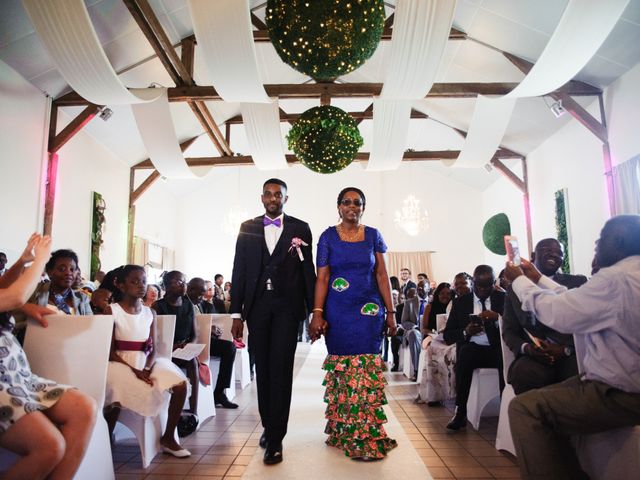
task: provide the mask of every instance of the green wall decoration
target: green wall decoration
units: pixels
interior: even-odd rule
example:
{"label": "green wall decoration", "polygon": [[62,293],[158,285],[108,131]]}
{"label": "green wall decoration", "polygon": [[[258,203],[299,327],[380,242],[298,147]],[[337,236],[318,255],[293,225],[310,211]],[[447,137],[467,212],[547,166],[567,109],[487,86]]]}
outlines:
{"label": "green wall decoration", "polygon": [[482,234],[484,245],[492,252],[498,255],[506,255],[506,251],[504,243],[504,235],[511,235],[510,223],[507,215],[503,213],[499,213],[488,219],[483,228]]}
{"label": "green wall decoration", "polygon": [[567,222],[567,214],[566,205],[567,201],[566,196],[566,189],[555,191],[555,217],[557,236],[558,241],[564,246],[564,260],[562,266],[562,271],[565,273],[570,273],[570,257],[569,240]]}
{"label": "green wall decoration", "polygon": [[331,81],[360,67],[375,51],[380,41],[385,21],[385,9],[383,0],[268,0],[265,17],[271,42],[282,60],[293,68],[311,77],[317,81]]}
{"label": "green wall decoration", "polygon": [[287,136],[288,146],[306,167],[318,173],[333,173],[344,169],[352,162],[363,143],[357,124],[353,117],[337,107],[326,105],[324,106],[314,107],[304,112],[293,125]]}
{"label": "green wall decoration", "polygon": [[103,243],[103,232],[105,221],[105,217],[104,213],[106,208],[105,202],[101,194],[93,191],[92,206],[91,249],[90,279],[95,278],[95,273],[101,269],[100,253],[100,249]]}

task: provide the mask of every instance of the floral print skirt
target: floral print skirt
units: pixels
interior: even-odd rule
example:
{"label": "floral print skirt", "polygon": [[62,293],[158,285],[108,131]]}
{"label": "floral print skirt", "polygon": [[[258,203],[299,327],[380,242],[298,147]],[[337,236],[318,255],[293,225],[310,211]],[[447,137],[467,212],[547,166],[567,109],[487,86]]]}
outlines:
{"label": "floral print skirt", "polygon": [[327,371],[323,384],[326,388],[324,400],[327,405],[325,416],[327,420],[325,433],[329,435],[326,441],[328,445],[342,449],[348,457],[384,458],[389,451],[397,446],[396,441],[388,437],[382,425],[388,421],[382,406],[388,403],[384,391],[385,378],[382,373],[385,368],[385,364],[378,354],[363,354],[359,355],[327,355],[322,368]]}

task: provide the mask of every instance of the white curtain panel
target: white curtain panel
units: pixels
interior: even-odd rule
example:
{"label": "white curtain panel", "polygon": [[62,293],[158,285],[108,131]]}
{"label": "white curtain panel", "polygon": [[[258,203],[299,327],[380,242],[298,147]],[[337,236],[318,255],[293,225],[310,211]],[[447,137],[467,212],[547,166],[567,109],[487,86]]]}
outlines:
{"label": "white curtain panel", "polygon": [[527,76],[507,97],[512,98],[518,98],[544,95],[560,87],[572,79],[589,61],[596,53],[619,20],[630,0],[570,0],[558,24],[544,50]]}
{"label": "white curtain panel", "polygon": [[259,170],[280,170],[288,167],[285,156],[282,140],[282,133],[280,128],[279,109],[277,100],[270,103],[241,103],[241,110],[246,134],[254,163]]}
{"label": "white curtain panel", "polygon": [[511,117],[516,99],[501,99],[497,100],[479,95],[477,99],[471,125],[462,150],[454,165],[457,167],[478,168],[489,162],[499,147]]}
{"label": "white curtain panel", "polygon": [[401,163],[406,146],[412,104],[412,100],[388,100],[376,99],[373,103],[373,138],[372,147],[366,170],[373,171],[396,170]]}
{"label": "white curtain panel", "polygon": [[612,168],[615,198],[616,214],[640,214],[640,155]]}
{"label": "white curtain panel", "polygon": [[70,86],[85,99],[97,105],[133,104],[153,100],[160,93],[155,89],[127,89],[122,83],[108,60],[96,34],[87,11],[84,0],[23,0],[23,4],[31,20],[35,30],[43,46],[49,53],[56,68]]}
{"label": "white curtain panel", "polygon": [[271,103],[265,91],[258,70],[250,16],[250,0],[188,0],[188,6],[198,46],[198,52],[204,60],[207,77],[224,100],[230,102],[250,102]]}
{"label": "white curtain panel", "polygon": [[166,89],[158,89],[158,97],[154,102],[132,105],[132,108],[136,123],[151,162],[159,173],[168,179],[196,178],[196,176],[188,166],[180,149],[170,111]]}
{"label": "white curtain panel", "polygon": [[394,14],[393,32],[388,55],[388,69],[380,97],[384,99],[421,99],[425,97],[434,83],[448,39],[455,9],[456,2],[451,0],[398,0]]}

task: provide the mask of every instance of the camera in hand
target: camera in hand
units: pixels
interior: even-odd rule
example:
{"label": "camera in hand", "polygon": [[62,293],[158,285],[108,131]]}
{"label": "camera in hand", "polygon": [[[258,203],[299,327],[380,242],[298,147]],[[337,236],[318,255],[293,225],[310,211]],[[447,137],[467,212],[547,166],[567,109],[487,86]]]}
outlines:
{"label": "camera in hand", "polygon": [[480,316],[475,314],[470,314],[469,317],[470,323],[475,325],[482,326],[482,320]]}

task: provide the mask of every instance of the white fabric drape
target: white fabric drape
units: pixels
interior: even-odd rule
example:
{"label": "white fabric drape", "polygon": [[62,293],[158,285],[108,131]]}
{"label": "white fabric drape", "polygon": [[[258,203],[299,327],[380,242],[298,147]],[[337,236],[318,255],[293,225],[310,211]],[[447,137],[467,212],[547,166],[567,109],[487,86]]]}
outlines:
{"label": "white fabric drape", "polygon": [[560,20],[544,50],[527,76],[507,97],[512,98],[518,98],[544,95],[560,87],[573,78],[588,62],[595,54],[615,26],[630,0],[570,0]]}
{"label": "white fabric drape", "polygon": [[373,103],[373,142],[366,170],[373,171],[396,170],[401,163],[406,146],[412,104],[411,100],[388,100],[376,99]]}
{"label": "white fabric drape", "polygon": [[85,99],[97,105],[131,104],[149,101],[155,99],[159,92],[153,89],[127,89],[122,83],[108,60],[95,32],[83,0],[23,0],[23,4],[42,44],[49,53],[56,68],[70,86]]}
{"label": "white fabric drape", "polygon": [[605,2],[598,0],[570,0],[555,30],[538,60],[524,79],[515,89],[503,97],[490,99],[478,97],[467,137],[461,153],[454,165],[464,167],[479,167],[489,162],[502,140],[512,113],[515,99],[543,95],[555,90],[571,80],[588,62],[596,53],[620,18],[629,0],[613,0]]}
{"label": "white fabric drape", "polygon": [[180,149],[170,111],[166,89],[157,89],[159,96],[155,101],[143,104],[131,105],[137,126],[151,161],[160,174],[168,179],[189,178],[197,178],[188,166]]}
{"label": "white fabric drape", "polygon": [[217,91],[226,102],[251,102],[270,103],[261,81],[257,66],[255,47],[253,39],[249,0],[189,0],[188,4],[195,35],[198,43],[199,53],[203,58],[208,77]]}
{"label": "white fabric drape", "polygon": [[640,214],[640,154],[627,161],[612,168],[614,186],[616,214]]}
{"label": "white fabric drape", "polygon": [[270,103],[241,103],[241,109],[245,131],[250,148],[254,163],[259,170],[269,170],[284,169],[288,167],[282,142],[282,134],[280,128],[278,101]]}
{"label": "white fabric drape", "polygon": [[477,99],[469,131],[466,137],[462,151],[455,163],[455,167],[480,168],[489,162],[499,147],[511,117],[516,99],[501,99],[497,100],[479,95]]}
{"label": "white fabric drape", "polygon": [[374,101],[373,120],[373,142],[367,168],[370,171],[395,170],[400,165],[405,150],[411,110],[411,100],[424,98],[431,88],[435,80],[449,34],[456,2],[449,0],[398,0],[394,15],[394,26],[389,51],[389,64],[380,98]]}
{"label": "white fabric drape", "polygon": [[394,14],[394,23],[388,58],[388,68],[380,98],[389,99],[423,99],[430,90],[435,80],[448,39],[455,9],[456,2],[449,0],[398,0]]}

